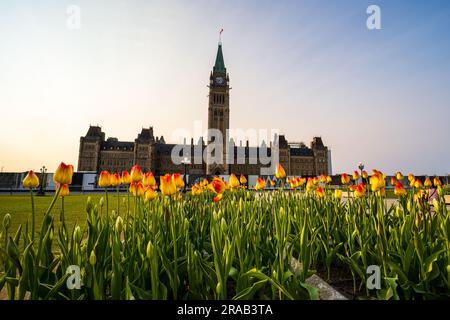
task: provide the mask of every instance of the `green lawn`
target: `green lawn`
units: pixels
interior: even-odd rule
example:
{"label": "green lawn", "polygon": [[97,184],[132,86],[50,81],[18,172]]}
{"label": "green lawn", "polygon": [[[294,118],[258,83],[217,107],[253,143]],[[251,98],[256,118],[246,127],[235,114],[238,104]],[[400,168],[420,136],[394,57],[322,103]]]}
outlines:
{"label": "green lawn", "polygon": [[[11,220],[10,233],[15,233],[18,227],[22,224],[24,228],[28,219],[30,227],[31,225],[31,201],[29,195],[0,195],[0,228],[2,223],[4,215],[8,213],[11,215]],[[71,195],[65,198],[64,213],[66,223],[70,229],[76,223],[83,227],[86,225],[86,214],[85,207],[88,196],[91,197],[94,203],[98,203],[100,198],[104,197],[104,194],[94,194],[90,195]],[[42,219],[53,198],[53,195],[35,196],[36,220],[36,230],[38,231],[41,225]],[[57,226],[60,220],[61,204],[61,199],[58,199],[52,211]],[[117,210],[117,195],[112,193],[108,194],[110,210]],[[124,204],[122,200],[127,198],[126,195],[121,195],[120,203],[122,212],[126,212],[126,201]]]}

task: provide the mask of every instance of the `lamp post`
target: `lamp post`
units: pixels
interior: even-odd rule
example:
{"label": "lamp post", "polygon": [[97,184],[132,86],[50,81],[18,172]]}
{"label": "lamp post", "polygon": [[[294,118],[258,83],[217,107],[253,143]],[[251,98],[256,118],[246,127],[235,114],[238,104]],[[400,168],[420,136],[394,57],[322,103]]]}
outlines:
{"label": "lamp post", "polygon": [[44,166],[42,166],[40,170],[41,176],[41,181],[38,193],[37,194],[37,195],[44,196],[45,194],[45,188],[46,176],[47,168]]}
{"label": "lamp post", "polygon": [[191,163],[189,159],[187,157],[183,157],[185,158],[180,162],[184,165],[184,185],[183,192],[186,193],[187,177],[187,165],[189,165]]}
{"label": "lamp post", "polygon": [[364,164],[361,162],[360,161],[358,167],[360,170],[360,174],[361,180],[364,184],[363,176]]}

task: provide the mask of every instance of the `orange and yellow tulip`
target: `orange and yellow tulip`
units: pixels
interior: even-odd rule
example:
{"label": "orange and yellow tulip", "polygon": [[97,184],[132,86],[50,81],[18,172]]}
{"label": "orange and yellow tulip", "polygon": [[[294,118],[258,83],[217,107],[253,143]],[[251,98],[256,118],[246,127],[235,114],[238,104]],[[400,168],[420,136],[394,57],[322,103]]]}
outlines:
{"label": "orange and yellow tulip", "polygon": [[430,178],[426,178],[424,184],[424,186],[428,188],[432,187],[432,183]]}
{"label": "orange and yellow tulip", "polygon": [[396,179],[400,181],[404,179],[404,176],[403,175],[399,170],[396,174]]}
{"label": "orange and yellow tulip", "polygon": [[317,185],[319,181],[318,177],[316,175],[313,179],[314,186],[315,185]]}
{"label": "orange and yellow tulip", "polygon": [[136,165],[133,166],[131,170],[131,180],[134,182],[140,182],[142,180],[143,176],[142,170],[141,170],[140,166],[136,164]]}
{"label": "orange and yellow tulip", "polygon": [[191,191],[193,196],[196,196],[202,194],[203,191],[201,186],[200,185],[196,183],[197,184],[194,184]]}
{"label": "orange and yellow tulip", "polygon": [[257,190],[257,191],[265,189],[267,181],[259,177],[258,176],[257,181],[255,186],[255,190]]}
{"label": "orange and yellow tulip", "polygon": [[342,190],[338,189],[336,189],[334,193],[334,197],[335,199],[340,200],[342,197]]}
{"label": "orange and yellow tulip", "polygon": [[269,180],[271,187],[275,187],[276,183],[274,180],[269,179]]}
{"label": "orange and yellow tulip", "polygon": [[121,184],[126,185],[130,185],[132,181],[131,176],[128,171],[122,171],[121,178]]}
{"label": "orange and yellow tulip", "polygon": [[332,182],[332,177],[329,175],[327,175],[326,178],[326,183],[328,184]]}
{"label": "orange and yellow tulip", "polygon": [[144,196],[145,202],[151,201],[154,200],[157,196],[157,192],[150,186],[148,186],[145,191],[145,195]]}
{"label": "orange and yellow tulip", "polygon": [[378,171],[375,171],[373,175],[370,178],[370,183],[372,192],[377,192],[379,191],[381,195],[384,191],[386,184],[385,177],[386,179],[385,175]]}
{"label": "orange and yellow tulip", "polygon": [[154,176],[152,172],[148,172],[144,174],[143,179],[143,183],[144,187],[150,186],[151,187],[154,189],[156,188],[156,181]]}
{"label": "orange and yellow tulip", "polygon": [[363,179],[367,179],[368,178],[368,174],[367,171],[363,170],[365,171],[362,171],[362,175]]}
{"label": "orange and yellow tulip", "polygon": [[178,173],[174,173],[172,176],[178,190],[180,190],[184,188],[185,184],[182,175]]}
{"label": "orange and yellow tulip", "polygon": [[319,198],[323,198],[325,197],[325,193],[323,189],[319,186],[316,190],[316,194]]}
{"label": "orange and yellow tulip", "polygon": [[98,182],[98,186],[102,188],[107,188],[111,186],[110,175],[111,174],[107,171],[102,171],[100,174]]}
{"label": "orange and yellow tulip", "polygon": [[242,174],[240,176],[240,183],[244,185],[248,182],[247,181],[246,177]]}
{"label": "orange and yellow tulip", "polygon": [[435,187],[439,187],[442,186],[442,182],[440,181],[439,177],[434,177],[433,182],[433,183]]}
{"label": "orange and yellow tulip", "polygon": [[350,179],[350,178],[346,173],[342,173],[341,176],[341,182],[343,185],[347,185],[349,183]]}
{"label": "orange and yellow tulip", "polygon": [[405,196],[407,192],[406,190],[401,182],[397,181],[397,182],[394,189],[394,194],[399,197]]}
{"label": "orange and yellow tulip", "polygon": [[121,178],[119,174],[117,173],[115,173],[110,175],[110,183],[112,187],[116,187],[120,185],[121,183]]}
{"label": "orange and yellow tulip", "polygon": [[411,173],[408,175],[408,179],[410,182],[415,180],[415,176]]}
{"label": "orange and yellow tulip", "polygon": [[314,188],[314,183],[312,178],[308,178],[307,182],[306,183],[306,191],[308,191],[308,192],[313,190]]}
{"label": "orange and yellow tulip", "polygon": [[62,161],[56,170],[53,176],[53,179],[55,183],[64,184],[71,184],[72,182],[73,170],[73,166],[71,165],[67,165],[63,162]]}
{"label": "orange and yellow tulip", "polygon": [[39,185],[39,179],[37,175],[31,170],[29,170],[25,178],[23,180],[23,186],[26,188],[30,189],[37,188]]}
{"label": "orange and yellow tulip", "polygon": [[352,177],[354,181],[357,181],[360,177],[360,176],[359,172],[355,170],[353,173]]}
{"label": "orange and yellow tulip", "polygon": [[275,175],[277,179],[284,179],[286,176],[285,170],[284,169],[280,163],[277,166],[276,170]]}
{"label": "orange and yellow tulip", "polygon": [[173,176],[169,174],[167,174],[163,176],[160,176],[160,189],[162,194],[166,196],[170,196],[174,195],[177,191],[177,186],[176,184]]}
{"label": "orange and yellow tulip", "polygon": [[414,183],[414,187],[418,189],[422,188],[423,186],[423,184],[421,180],[419,179],[415,179]]}
{"label": "orange and yellow tulip", "polygon": [[391,185],[394,186],[396,185],[397,181],[396,177],[394,176],[392,176],[390,180]]}
{"label": "orange and yellow tulip", "polygon": [[68,184],[57,184],[56,191],[57,193],[59,189],[59,195],[61,198],[65,197],[69,195],[69,189]]}
{"label": "orange and yellow tulip", "polygon": [[140,197],[144,196],[145,191],[143,185],[141,181],[137,182],[135,182],[133,181],[130,185],[130,189],[129,189],[131,194],[136,197]]}
{"label": "orange and yellow tulip", "polygon": [[235,174],[232,173],[230,176],[229,185],[231,188],[232,189],[238,188],[240,187],[240,183],[238,178],[237,178]]}
{"label": "orange and yellow tulip", "polygon": [[326,184],[327,182],[327,176],[323,175],[321,175],[320,178],[320,182]]}
{"label": "orange and yellow tulip", "polygon": [[354,192],[354,196],[357,198],[363,198],[365,195],[366,189],[364,184],[362,183],[360,183],[356,188]]}

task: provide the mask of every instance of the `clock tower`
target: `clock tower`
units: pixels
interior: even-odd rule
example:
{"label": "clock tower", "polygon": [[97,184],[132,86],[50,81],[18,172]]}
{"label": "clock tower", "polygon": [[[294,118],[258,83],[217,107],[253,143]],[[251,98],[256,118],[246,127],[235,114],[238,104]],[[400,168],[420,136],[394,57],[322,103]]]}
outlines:
{"label": "clock tower", "polygon": [[218,175],[229,174],[228,165],[226,160],[227,140],[227,131],[229,128],[229,76],[226,70],[222,50],[222,43],[219,41],[215,64],[210,75],[209,90],[208,125],[208,129],[218,129],[221,133],[221,137],[217,137],[214,133],[215,130],[208,130],[208,148],[211,148],[211,153],[207,161],[207,174],[214,175]]}

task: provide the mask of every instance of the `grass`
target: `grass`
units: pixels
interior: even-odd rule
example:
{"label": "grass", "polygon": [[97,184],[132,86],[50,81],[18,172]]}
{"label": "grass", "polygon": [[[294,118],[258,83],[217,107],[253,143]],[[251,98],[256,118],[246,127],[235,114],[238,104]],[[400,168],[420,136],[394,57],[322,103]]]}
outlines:
{"label": "grass", "polygon": [[[4,216],[8,212],[11,216],[11,222],[10,233],[14,234],[21,224],[25,228],[28,219],[29,227],[31,227],[31,204],[29,195],[0,195],[0,226]],[[76,224],[80,225],[82,228],[86,227],[86,212],[85,208],[87,199],[90,196],[94,203],[98,203],[105,194],[93,194],[91,195],[72,195],[65,197],[64,212],[65,220],[69,230]],[[41,226],[43,217],[53,198],[53,193],[45,196],[35,196],[36,220],[36,226]],[[58,227],[61,219],[57,213],[61,213],[61,199],[58,199],[52,211],[55,217],[55,223]],[[117,199],[115,193],[108,193],[110,209],[117,210]],[[122,194],[120,201],[120,210],[124,213],[126,210],[127,202],[122,200],[128,198]]]}

